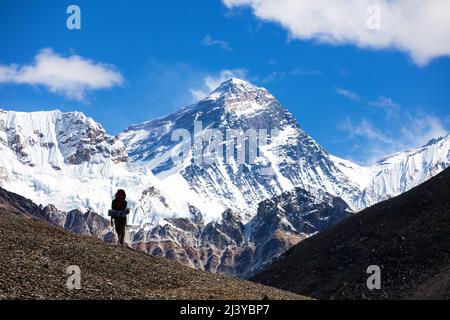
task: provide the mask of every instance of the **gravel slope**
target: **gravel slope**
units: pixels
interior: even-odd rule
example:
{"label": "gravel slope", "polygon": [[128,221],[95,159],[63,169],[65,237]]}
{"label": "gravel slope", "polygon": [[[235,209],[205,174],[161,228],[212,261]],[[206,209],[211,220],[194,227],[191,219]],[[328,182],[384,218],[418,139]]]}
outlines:
{"label": "gravel slope", "polygon": [[[66,232],[61,228],[52,226],[42,221],[38,221],[19,213],[13,213],[11,209],[0,206],[0,299],[261,299],[266,296],[270,299],[305,299],[298,295],[247,281],[209,274],[188,268],[174,261],[154,257],[115,245],[109,245],[99,240]],[[67,277],[66,268],[71,265],[79,265],[82,275],[82,290],[68,290],[66,286]]]}

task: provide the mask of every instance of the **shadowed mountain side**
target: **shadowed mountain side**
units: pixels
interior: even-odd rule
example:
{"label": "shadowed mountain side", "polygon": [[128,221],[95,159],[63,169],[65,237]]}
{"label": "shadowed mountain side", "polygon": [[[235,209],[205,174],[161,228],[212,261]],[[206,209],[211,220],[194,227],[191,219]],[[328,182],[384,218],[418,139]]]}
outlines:
{"label": "shadowed mountain side", "polygon": [[[442,173],[419,186],[399,196],[373,206],[354,215],[328,230],[303,241],[289,250],[276,262],[267,269],[255,276],[254,281],[317,298],[330,299],[450,299],[450,168]],[[381,290],[367,290],[366,282],[369,275],[366,271],[369,265],[378,265],[381,269]]]}

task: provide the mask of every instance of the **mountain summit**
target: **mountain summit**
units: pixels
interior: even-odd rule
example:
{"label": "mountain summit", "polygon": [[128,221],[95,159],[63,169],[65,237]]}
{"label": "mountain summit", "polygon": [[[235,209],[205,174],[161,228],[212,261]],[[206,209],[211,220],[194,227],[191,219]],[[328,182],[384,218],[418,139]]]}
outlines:
{"label": "mountain summit", "polygon": [[227,94],[238,95],[244,93],[260,91],[267,91],[266,89],[258,87],[244,80],[237,78],[230,78],[219,85],[210,95],[215,95],[219,94],[220,95]]}
{"label": "mountain summit", "polygon": [[[174,186],[184,194],[188,195],[192,203],[209,217],[217,218],[227,207],[240,212],[243,219],[248,220],[256,211],[258,202],[299,186],[310,191],[321,189],[342,197],[350,203],[356,203],[361,192],[335,164],[327,152],[316,143],[300,126],[291,114],[265,89],[257,87],[243,80],[233,78],[223,83],[205,99],[166,117],[131,127],[119,135],[119,139],[125,144],[132,162],[147,167],[169,187]],[[195,149],[193,143],[182,159],[174,160],[171,155],[179,149],[179,141],[172,141],[172,133],[178,129],[184,129],[194,135],[203,137],[203,151],[213,147],[210,130],[215,129],[223,135],[223,143],[219,147],[226,157],[212,156],[212,161],[196,164],[193,156]],[[243,139],[242,150],[249,142],[249,137],[244,134],[250,130],[267,132],[267,144],[259,144],[258,153],[253,162],[240,163],[238,157],[226,154],[226,146],[233,143],[235,137],[227,138],[225,133],[233,131],[244,135]],[[202,130],[196,133],[195,122],[201,122]]]}
{"label": "mountain summit", "polygon": [[[131,168],[127,162],[128,156],[124,146],[118,139],[107,134],[101,125],[80,112],[62,112],[58,110],[38,112],[21,112],[0,110],[0,185],[10,191],[25,195],[35,202],[44,206],[51,204],[62,210],[68,211],[78,209],[83,211],[90,210],[106,215],[113,195],[118,188],[128,189],[130,204],[134,206],[129,223],[140,224],[152,219],[152,213],[171,215],[175,211],[182,215],[189,215],[188,204],[176,198],[172,201],[170,196],[166,196],[163,203],[159,194],[158,180],[148,171]],[[148,196],[148,190],[154,191]]]}
{"label": "mountain summit", "polygon": [[[422,147],[388,157],[371,167],[364,167],[331,155],[304,131],[292,115],[266,90],[241,79],[233,78],[224,82],[207,97],[197,103],[165,117],[133,126],[118,136],[126,147],[132,163],[148,168],[170,188],[175,187],[189,198],[192,203],[210,218],[219,218],[223,211],[230,208],[240,213],[243,220],[248,220],[255,214],[258,202],[298,187],[317,195],[321,189],[342,198],[356,211],[406,191],[445,169],[450,164],[449,138],[439,139]],[[267,144],[260,145],[254,163],[239,163],[235,157],[215,157],[207,163],[195,163],[194,155],[195,151],[194,136],[203,138],[202,151],[214,149],[215,145],[210,132],[211,128],[220,131],[224,137],[221,151],[226,155],[226,147],[235,137],[227,139],[225,133],[232,130],[242,132],[266,130],[268,135]],[[172,141],[172,134],[179,129],[187,130],[192,138],[189,150],[180,158],[174,160],[172,155],[180,150],[180,141]],[[195,130],[194,122],[201,123],[201,130]],[[269,176],[264,172],[273,172]]]}
{"label": "mountain summit", "polygon": [[264,97],[268,100],[275,100],[275,98],[264,88],[256,86],[244,80],[236,78],[232,78],[222,83],[203,100],[216,100],[221,99],[228,102],[238,101],[253,100]]}

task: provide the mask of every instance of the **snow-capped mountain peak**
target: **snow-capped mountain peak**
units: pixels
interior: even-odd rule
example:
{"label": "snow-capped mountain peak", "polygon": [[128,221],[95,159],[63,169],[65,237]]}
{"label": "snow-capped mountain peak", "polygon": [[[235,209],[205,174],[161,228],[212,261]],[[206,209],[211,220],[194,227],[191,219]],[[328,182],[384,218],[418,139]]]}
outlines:
{"label": "snow-capped mountain peak", "polygon": [[[266,90],[241,79],[233,78],[224,82],[205,99],[163,118],[132,127],[118,136],[127,148],[131,162],[148,168],[171,187],[181,188],[192,199],[196,199],[194,204],[210,218],[217,218],[225,210],[230,208],[237,212],[241,212],[244,220],[249,219],[256,211],[256,204],[265,199],[299,187],[316,194],[321,190],[343,198],[355,211],[405,191],[429,178],[449,165],[448,143],[444,144],[442,139],[438,139],[427,146],[388,157],[377,165],[369,167],[364,167],[331,155],[313,140],[300,126],[293,116]],[[246,132],[251,129],[257,130],[277,130],[277,134],[270,137],[266,145],[260,145],[255,163],[239,163],[233,158],[223,159],[216,156],[211,163],[196,164],[193,160],[193,144],[182,160],[174,160],[171,156],[180,144],[172,139],[172,133],[177,129],[186,129],[194,138],[194,122],[201,121],[204,130],[195,134],[199,136],[208,137],[207,129],[216,129],[223,133],[232,130]],[[211,143],[210,137],[203,144],[204,149],[208,149]],[[263,175],[263,168],[269,169],[273,175]],[[229,142],[224,135],[224,146]]]}
{"label": "snow-capped mountain peak", "polygon": [[[203,206],[198,202],[193,203],[203,212],[209,212],[206,218],[217,218],[225,210],[229,208],[241,213],[243,221],[250,219],[260,201],[300,186],[308,190],[325,189],[336,195],[341,196],[351,203],[359,196],[359,188],[351,184],[347,177],[335,166],[328,153],[306,134],[292,115],[266,89],[255,86],[243,80],[233,78],[224,82],[206,99],[163,118],[130,128],[118,136],[129,152],[131,162],[148,168],[166,183],[189,192],[205,202],[207,206]],[[171,157],[179,147],[180,143],[171,139],[175,129],[185,129],[193,135],[204,137],[204,150],[210,148],[212,141],[207,130],[215,129],[223,135],[222,154],[227,154],[226,146],[236,140],[226,136],[229,131],[236,131],[245,136],[244,140],[249,141],[250,137],[244,135],[251,131],[267,133],[268,139],[266,144],[260,143],[254,163],[250,163],[248,157],[242,164],[236,156],[219,157],[217,152],[210,161],[199,164],[193,162],[194,144],[182,159],[175,160]],[[194,122],[201,122],[204,129],[200,132],[195,132]],[[246,152],[246,146],[235,147]]]}
{"label": "snow-capped mountain peak", "polygon": [[202,101],[218,104],[224,107],[225,111],[233,114],[237,117],[260,111],[274,103],[276,101],[275,97],[264,88],[256,86],[244,80],[236,78],[231,78],[223,83]]}
{"label": "snow-capped mountain peak", "polygon": [[70,112],[64,113],[59,110],[36,112],[21,112],[0,110],[0,141],[8,145],[15,153],[21,162],[30,166],[40,167],[50,165],[56,170],[66,164],[80,164],[84,162],[89,162],[99,163],[108,158],[115,162],[127,162],[127,155],[125,149],[121,142],[107,134],[101,125],[80,112]]}
{"label": "snow-capped mountain peak", "polygon": [[75,209],[84,210],[91,209],[100,214],[106,215],[111,199],[118,188],[126,189],[129,194],[129,201],[133,206],[130,223],[136,225],[140,225],[157,221],[159,217],[170,217],[176,213],[182,216],[190,216],[189,204],[180,199],[173,197],[160,186],[158,180],[147,170],[131,168],[127,162],[128,157],[122,142],[106,133],[101,125],[80,112],[62,112],[58,110],[41,112],[20,112],[0,110],[0,185],[11,191],[25,195],[41,205],[55,204],[57,208],[68,211]]}
{"label": "snow-capped mountain peak", "polygon": [[373,173],[368,181],[368,183],[364,190],[364,194],[362,198],[362,206],[367,206],[403,193],[414,187],[415,187],[441,172],[450,165],[450,133],[446,136],[432,139],[423,146],[411,149],[388,156],[380,158],[375,165],[365,169]]}
{"label": "snow-capped mountain peak", "polygon": [[436,151],[445,152],[445,148],[442,148],[449,145],[450,141],[450,134],[446,134],[448,135],[430,139],[426,144],[420,147],[414,148],[408,150],[385,156],[377,160],[376,165],[380,166],[387,165],[394,163],[399,160],[410,157],[416,155],[425,153],[430,151]]}
{"label": "snow-capped mountain peak", "polygon": [[252,92],[267,91],[266,89],[256,86],[244,80],[237,78],[230,78],[219,85],[216,89],[212,91],[209,97],[216,96],[234,96],[234,97]]}

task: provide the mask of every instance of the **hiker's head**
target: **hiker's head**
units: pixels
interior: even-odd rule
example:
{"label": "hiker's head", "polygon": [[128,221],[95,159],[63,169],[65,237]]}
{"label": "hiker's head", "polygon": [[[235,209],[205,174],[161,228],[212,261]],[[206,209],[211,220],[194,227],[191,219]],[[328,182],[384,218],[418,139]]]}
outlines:
{"label": "hiker's head", "polygon": [[124,190],[122,189],[120,189],[116,192],[115,197],[116,199],[121,200],[125,200],[126,196],[126,194]]}

